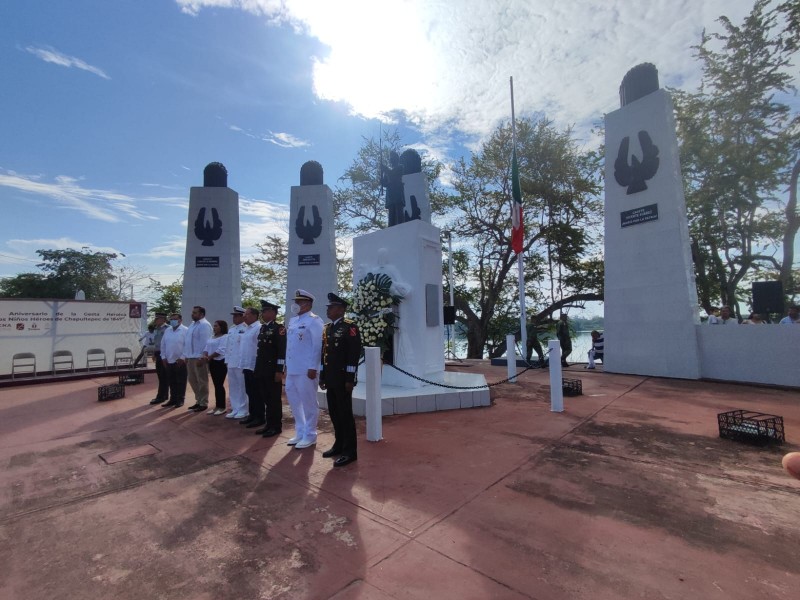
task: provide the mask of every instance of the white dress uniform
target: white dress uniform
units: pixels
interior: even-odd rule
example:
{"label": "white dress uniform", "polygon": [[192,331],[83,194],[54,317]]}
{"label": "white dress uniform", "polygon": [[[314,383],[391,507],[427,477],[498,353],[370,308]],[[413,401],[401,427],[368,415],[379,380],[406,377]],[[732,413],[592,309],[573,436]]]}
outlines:
{"label": "white dress uniform", "polygon": [[323,321],[320,317],[309,311],[290,319],[287,329],[286,367],[286,395],[296,422],[296,435],[288,442],[303,447],[316,443],[319,408],[317,402],[318,378],[308,379],[308,370],[313,369],[319,373],[322,342]]}
{"label": "white dress uniform", "polygon": [[225,353],[225,360],[228,367],[228,380],[231,411],[227,416],[230,418],[243,418],[248,416],[248,406],[244,383],[243,370],[239,367],[241,339],[244,332],[245,324],[240,324],[231,326],[227,335],[227,341]]}

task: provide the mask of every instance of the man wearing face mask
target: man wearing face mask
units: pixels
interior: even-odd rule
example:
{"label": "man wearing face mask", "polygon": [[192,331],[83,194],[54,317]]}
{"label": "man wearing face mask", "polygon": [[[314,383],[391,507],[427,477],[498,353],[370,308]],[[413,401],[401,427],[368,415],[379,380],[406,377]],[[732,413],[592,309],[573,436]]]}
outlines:
{"label": "man wearing face mask", "polygon": [[295,420],[296,428],[295,436],[286,443],[298,449],[306,448],[316,444],[317,434],[316,428],[319,412],[316,397],[318,385],[318,370],[321,356],[323,321],[320,317],[311,312],[315,296],[302,289],[296,291],[291,311],[296,315],[290,320],[287,329],[286,366],[286,394]]}
{"label": "man wearing face mask", "polygon": [[161,358],[166,369],[169,387],[169,401],[162,405],[163,409],[183,406],[187,383],[187,369],[184,357],[184,348],[186,333],[188,328],[182,324],[182,318],[180,314],[174,313],[170,315],[169,327],[165,330],[161,343]]}

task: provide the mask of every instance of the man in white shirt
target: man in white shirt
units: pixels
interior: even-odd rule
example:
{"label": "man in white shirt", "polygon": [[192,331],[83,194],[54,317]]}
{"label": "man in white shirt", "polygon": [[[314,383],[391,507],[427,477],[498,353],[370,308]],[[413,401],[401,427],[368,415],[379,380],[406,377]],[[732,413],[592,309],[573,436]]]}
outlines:
{"label": "man in white shirt", "polygon": [[241,337],[239,365],[243,372],[245,388],[248,399],[248,417],[239,422],[248,428],[261,427],[265,424],[264,414],[254,414],[250,409],[254,406],[259,404],[260,390],[254,374],[258,342],[258,337],[261,327],[259,320],[259,310],[253,307],[246,307],[244,317],[244,331]]}
{"label": "man in white shirt", "polygon": [[241,340],[244,330],[244,316],[245,310],[239,306],[235,306],[231,315],[233,324],[228,331],[225,357],[225,361],[228,367],[228,380],[231,411],[225,417],[232,419],[242,419],[248,416],[247,398],[245,390],[243,372],[239,365],[240,356]]}
{"label": "man in white shirt", "polygon": [[297,315],[290,320],[287,329],[286,368],[286,395],[294,417],[296,426],[295,436],[286,443],[298,449],[306,448],[316,444],[319,409],[317,404],[318,372],[321,357],[323,321],[320,317],[311,312],[315,296],[304,290],[297,290],[292,307],[292,312]]}
{"label": "man in white shirt", "polygon": [[174,313],[170,315],[169,326],[164,332],[161,342],[161,359],[166,369],[169,387],[169,401],[161,405],[163,409],[183,406],[186,391],[187,377],[186,363],[183,356],[186,333],[188,328],[182,324],[182,318],[180,314]]}
{"label": "man in white shirt", "polygon": [[720,313],[719,317],[714,317],[710,314],[708,323],[715,325],[740,325],[736,317],[733,313],[729,306],[724,306],[720,308]]}
{"label": "man in white shirt", "polygon": [[787,316],[780,320],[779,324],[800,324],[800,307],[794,305],[789,307]]}
{"label": "man in white shirt", "polygon": [[203,306],[194,306],[192,310],[192,322],[187,330],[185,339],[184,356],[186,361],[188,382],[194,392],[196,403],[187,410],[197,412],[206,411],[208,403],[208,363],[201,359],[207,342],[213,333],[212,326],[205,317],[206,311]]}

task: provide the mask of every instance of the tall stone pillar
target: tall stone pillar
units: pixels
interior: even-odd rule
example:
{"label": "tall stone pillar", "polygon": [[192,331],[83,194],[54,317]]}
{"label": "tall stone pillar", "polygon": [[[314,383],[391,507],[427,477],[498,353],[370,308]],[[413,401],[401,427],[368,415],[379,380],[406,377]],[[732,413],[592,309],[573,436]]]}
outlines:
{"label": "tall stone pillar", "polygon": [[700,364],[697,339],[698,307],[675,125],[671,100],[667,92],[659,88],[657,71],[653,65],[643,64],[633,69],[624,77],[620,92],[622,107],[606,116],[605,205],[605,346],[604,369],[611,372],[693,379],[700,378]]}
{"label": "tall stone pillar", "polygon": [[190,193],[182,301],[182,314],[185,322],[189,323],[192,306],[200,305],[206,308],[206,318],[211,322],[220,319],[229,321],[232,307],[241,303],[240,235],[239,226],[239,198],[237,192],[227,187],[227,171],[222,163],[210,163],[204,170],[204,187],[192,187]]}
{"label": "tall stone pillar", "polygon": [[330,188],[323,183],[323,168],[317,161],[308,161],[300,169],[300,185],[291,187],[286,301],[287,305],[287,321],[291,314],[288,310],[296,289],[303,289],[313,294],[316,300],[312,311],[325,318],[325,306],[328,292],[337,291],[335,234],[335,223],[333,211],[333,194]]}

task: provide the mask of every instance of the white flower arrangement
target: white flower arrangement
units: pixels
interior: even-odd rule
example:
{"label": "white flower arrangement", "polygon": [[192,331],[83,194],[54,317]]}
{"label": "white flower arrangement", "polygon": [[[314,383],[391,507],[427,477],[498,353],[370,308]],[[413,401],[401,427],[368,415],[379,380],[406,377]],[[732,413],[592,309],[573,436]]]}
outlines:
{"label": "white flower arrangement", "polygon": [[381,347],[381,355],[391,347],[393,334],[397,328],[396,324],[398,317],[394,311],[394,307],[399,306],[403,296],[391,293],[392,280],[388,275],[368,273],[365,277],[360,280],[355,287],[351,306],[352,318],[356,322],[360,332],[363,345]]}

